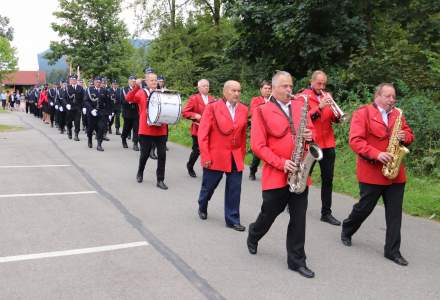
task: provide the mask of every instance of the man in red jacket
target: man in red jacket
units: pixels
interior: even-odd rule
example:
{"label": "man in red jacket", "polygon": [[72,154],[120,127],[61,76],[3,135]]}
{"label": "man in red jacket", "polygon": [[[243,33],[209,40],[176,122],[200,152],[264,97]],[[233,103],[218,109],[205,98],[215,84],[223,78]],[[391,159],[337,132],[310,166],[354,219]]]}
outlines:
{"label": "man in red jacket", "polygon": [[202,116],[198,132],[198,142],[200,146],[201,157],[201,161],[203,168],[203,173],[202,184],[198,202],[199,206],[198,213],[200,218],[203,220],[207,219],[207,215],[208,201],[210,200],[224,173],[226,173],[225,206],[224,212],[225,216],[226,226],[238,231],[244,231],[245,227],[240,224],[240,216],[239,211],[241,191],[242,173],[244,166],[244,159],[246,152],[246,134],[248,110],[246,106],[240,103],[240,99],[241,87],[239,82],[230,80],[224,84],[223,92],[224,98],[208,104]]}
{"label": "man in red jacket", "polygon": [[[252,115],[256,107],[263,104],[267,103],[271,94],[272,87],[271,86],[271,82],[265,80],[261,82],[260,87],[260,96],[257,97],[253,97],[250,104],[250,115],[252,118]],[[253,181],[257,179],[255,175],[257,171],[258,167],[260,163],[260,159],[253,152],[253,158],[252,162],[250,166],[250,172],[249,179]]]}
{"label": "man in red jacket", "polygon": [[[302,110],[304,102],[298,99],[291,100],[292,87],[293,83],[291,75],[283,71],[279,71],[272,77],[272,96],[269,102],[256,108],[252,118],[251,137],[251,147],[253,152],[264,161],[262,173],[262,193],[263,201],[261,210],[255,222],[249,225],[249,234],[247,240],[248,251],[252,254],[256,254],[259,240],[267,233],[277,216],[285,210],[287,204],[289,208],[290,219],[287,231],[287,262],[289,269],[295,271],[308,278],[314,277],[314,272],[307,267],[304,247],[305,241],[305,229],[308,198],[308,187],[304,192],[297,194],[290,192],[287,182],[288,174],[298,168],[292,160],[292,154],[295,150],[294,140],[300,123]],[[308,116],[308,121],[303,133],[304,140],[312,141],[312,130],[313,124]]]}
{"label": "man in red jacket", "polygon": [[154,72],[145,73],[146,88],[141,88],[142,84],[142,79],[136,79],[136,84],[131,91],[128,92],[126,96],[126,101],[130,103],[135,103],[138,105],[139,119],[139,127],[138,132],[140,147],[140,155],[138,171],[136,178],[140,184],[143,180],[143,174],[147,160],[148,160],[152,144],[155,143],[157,148],[158,155],[156,175],[157,175],[157,187],[164,190],[168,189],[167,185],[164,182],[166,158],[166,142],[168,129],[168,125],[164,124],[159,126],[151,125],[147,124],[147,116],[148,100],[151,93],[157,86],[157,76]]}
{"label": "man in red jacket", "polygon": [[321,221],[338,226],[342,223],[334,217],[331,210],[332,200],[332,194],[333,178],[335,159],[335,139],[332,124],[340,120],[336,117],[330,107],[331,101],[328,96],[323,93],[327,83],[327,76],[323,71],[317,70],[311,76],[310,88],[300,92],[309,96],[309,114],[312,120],[314,126],[315,134],[314,142],[322,149],[323,157],[319,162],[321,173],[321,200],[322,204],[321,211]]}
{"label": "man in red jacket", "polygon": [[[402,207],[406,178],[404,165],[402,163],[396,179],[389,179],[382,174],[382,166],[393,159],[392,153],[386,152],[396,120],[400,114],[394,107],[396,103],[396,94],[393,85],[388,83],[382,83],[376,89],[373,103],[362,107],[353,113],[351,122],[349,142],[351,148],[357,155],[357,175],[360,191],[360,201],[354,205],[349,217],[343,221],[341,239],[344,245],[351,246],[351,238],[360,227],[363,221],[370,215],[377,203],[378,199],[382,196],[385,208],[386,226],[386,238],[384,250],[384,256],[399,265],[405,266],[409,263],[403,258],[400,252],[401,234]],[[401,144],[408,145],[414,140],[413,134],[402,115],[401,127],[398,131],[397,137]]]}
{"label": "man in red jacket", "polygon": [[209,94],[209,81],[205,79],[199,80],[197,85],[199,93],[190,96],[182,112],[182,116],[187,119],[192,120],[192,124],[190,129],[192,137],[192,151],[189,157],[189,161],[187,162],[187,166],[188,174],[192,177],[196,177],[196,174],[193,168],[195,163],[199,157],[200,153],[197,137],[197,134],[201,118],[204,110],[207,104],[214,101],[214,97]]}

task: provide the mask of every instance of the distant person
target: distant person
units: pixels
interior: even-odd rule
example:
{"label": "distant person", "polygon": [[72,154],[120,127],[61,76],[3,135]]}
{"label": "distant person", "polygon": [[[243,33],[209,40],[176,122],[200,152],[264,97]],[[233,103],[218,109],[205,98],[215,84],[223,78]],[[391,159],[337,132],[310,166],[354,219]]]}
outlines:
{"label": "distant person", "polygon": [[6,108],[6,106],[7,94],[3,91],[1,94],[1,97],[2,107],[4,111]]}
{"label": "distant person", "polygon": [[24,92],[20,95],[20,107],[19,111],[22,112],[26,112],[26,100]]}
{"label": "distant person", "polygon": [[15,96],[13,92],[11,92],[9,96],[9,107],[11,111],[14,110],[15,104]]}

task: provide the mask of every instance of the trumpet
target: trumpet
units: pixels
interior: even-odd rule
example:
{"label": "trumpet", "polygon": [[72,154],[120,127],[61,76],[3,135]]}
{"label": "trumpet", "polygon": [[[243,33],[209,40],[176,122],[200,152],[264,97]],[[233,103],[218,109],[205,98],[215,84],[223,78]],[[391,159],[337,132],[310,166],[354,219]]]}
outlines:
{"label": "trumpet", "polygon": [[337,104],[334,100],[330,93],[326,92],[323,90],[321,90],[321,93],[323,97],[329,99],[331,102],[330,108],[334,114],[336,118],[342,121],[346,121],[346,116],[344,112],[342,110]]}

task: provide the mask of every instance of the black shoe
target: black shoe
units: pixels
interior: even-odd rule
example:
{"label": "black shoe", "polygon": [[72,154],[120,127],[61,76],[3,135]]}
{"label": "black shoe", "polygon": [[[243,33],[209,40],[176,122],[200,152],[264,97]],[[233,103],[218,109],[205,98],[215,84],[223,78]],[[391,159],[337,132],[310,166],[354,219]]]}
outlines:
{"label": "black shoe", "polygon": [[110,141],[110,139],[106,136],[105,135],[102,139],[105,141]]}
{"label": "black shoe", "polygon": [[139,148],[137,143],[136,143],[134,144],[133,145],[133,150],[135,151],[139,151]]}
{"label": "black shoe", "polygon": [[128,147],[127,143],[125,139],[122,139],[122,144],[123,148],[128,148]]}
{"label": "black shoe", "polygon": [[116,133],[114,134],[118,135],[122,135],[121,134],[119,130],[119,128],[116,128]]}
{"label": "black shoe", "polygon": [[88,147],[91,148],[93,147],[92,140],[90,137],[88,140]]}
{"label": "black shoe", "polygon": [[80,141],[78,135],[78,133],[75,133],[74,141]]}
{"label": "black shoe", "polygon": [[189,176],[194,178],[198,176],[196,174],[194,170],[194,169],[187,164],[187,168]]}
{"label": "black shoe", "polygon": [[389,259],[395,263],[401,266],[406,266],[408,265],[408,261],[400,255],[396,256],[391,256],[385,255],[386,258]]}
{"label": "black shoe", "polygon": [[246,227],[240,224],[226,224],[226,227],[233,229],[237,231],[245,231],[246,229]]}
{"label": "black shoe", "polygon": [[199,208],[198,212],[199,218],[203,220],[206,220],[207,218],[207,214],[206,212],[202,212]]}
{"label": "black shoe", "polygon": [[257,251],[258,243],[251,242],[249,238],[249,237],[248,235],[247,241],[247,245],[249,253],[253,255],[257,254]]}
{"label": "black shoe", "polygon": [[306,266],[303,266],[299,267],[289,267],[290,270],[297,272],[301,275],[307,278],[313,278],[315,277],[315,273]]}
{"label": "black shoe", "polygon": [[101,145],[101,143],[98,143],[97,147],[97,151],[104,151],[104,150]]}
{"label": "black shoe", "polygon": [[162,181],[158,181],[156,186],[163,190],[167,190],[168,188],[168,186]]}
{"label": "black shoe", "polygon": [[256,179],[255,173],[250,173],[249,178],[251,181],[255,181]]}
{"label": "black shoe", "polygon": [[68,138],[71,139],[72,139],[72,133],[73,132],[69,131],[68,131],[67,135],[68,133]]}
{"label": "black shoe", "polygon": [[341,240],[344,245],[348,247],[352,246],[352,244],[351,237],[347,236],[343,231],[341,234]]}
{"label": "black shoe", "polygon": [[136,177],[138,183],[141,183],[143,180],[143,175],[138,173]]}
{"label": "black shoe", "polygon": [[341,225],[341,222],[334,217],[330,214],[325,215],[321,216],[321,219],[319,219],[323,222],[326,222],[332,225],[339,226]]}

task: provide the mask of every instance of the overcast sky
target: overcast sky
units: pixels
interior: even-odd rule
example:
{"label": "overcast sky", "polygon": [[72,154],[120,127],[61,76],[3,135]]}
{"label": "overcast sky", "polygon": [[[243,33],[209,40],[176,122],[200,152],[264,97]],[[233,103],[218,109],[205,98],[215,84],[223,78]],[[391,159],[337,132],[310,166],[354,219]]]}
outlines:
{"label": "overcast sky", "polygon": [[[17,49],[17,53],[19,60],[18,64],[19,70],[38,70],[37,54],[42,52],[49,48],[50,41],[59,39],[57,35],[51,28],[50,24],[55,21],[55,17],[51,14],[58,9],[58,0],[0,0],[0,15],[7,16],[10,20],[10,24],[14,29],[14,38],[12,42],[13,46]],[[131,33],[134,29],[134,25],[126,21],[132,18],[131,10],[125,8],[121,17],[126,23]]]}

